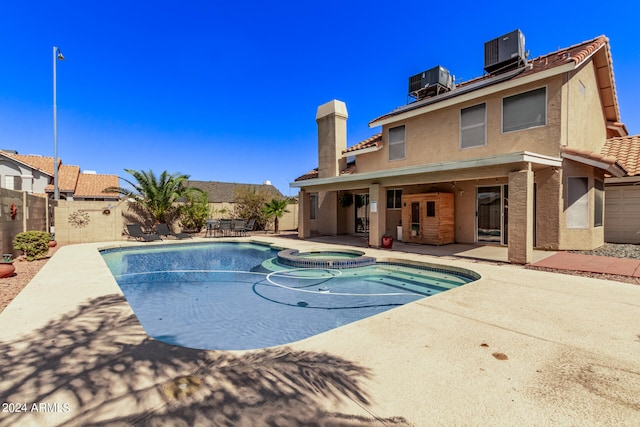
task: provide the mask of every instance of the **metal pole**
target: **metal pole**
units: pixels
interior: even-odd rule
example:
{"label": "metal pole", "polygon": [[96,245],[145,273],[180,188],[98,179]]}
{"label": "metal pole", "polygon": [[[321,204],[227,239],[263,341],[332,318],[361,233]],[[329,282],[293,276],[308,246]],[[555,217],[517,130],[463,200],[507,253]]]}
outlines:
{"label": "metal pole", "polygon": [[55,45],[53,48],[53,120],[54,142],[54,162],[53,166],[54,172],[54,200],[59,200],[58,175],[58,165],[57,142],[57,115],[56,92],[56,76],[57,54],[58,49]]}

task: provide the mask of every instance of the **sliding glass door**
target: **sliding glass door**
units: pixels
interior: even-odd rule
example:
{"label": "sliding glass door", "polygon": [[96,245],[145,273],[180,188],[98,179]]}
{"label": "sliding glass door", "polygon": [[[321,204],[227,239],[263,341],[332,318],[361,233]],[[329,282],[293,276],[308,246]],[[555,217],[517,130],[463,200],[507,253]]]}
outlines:
{"label": "sliding glass door", "polygon": [[498,185],[494,186],[489,186],[477,187],[477,204],[476,208],[477,224],[477,243],[483,243],[508,244],[508,185]]}

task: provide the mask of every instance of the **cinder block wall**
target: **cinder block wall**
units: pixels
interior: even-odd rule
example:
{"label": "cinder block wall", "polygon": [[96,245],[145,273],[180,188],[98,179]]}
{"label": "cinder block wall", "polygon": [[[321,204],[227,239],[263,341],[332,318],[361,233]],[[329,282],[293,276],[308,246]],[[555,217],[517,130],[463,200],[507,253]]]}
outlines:
{"label": "cinder block wall", "polygon": [[[17,234],[24,231],[46,231],[47,219],[46,220],[47,199],[31,195],[24,192],[0,188],[0,254],[10,253],[16,256],[20,254],[19,251],[13,251],[13,242]],[[11,211],[12,204],[16,206],[16,215],[12,218]]]}
{"label": "cinder block wall", "polygon": [[124,228],[123,208],[126,210],[126,204],[120,204],[116,202],[102,201],[59,201],[58,206],[54,209],[55,227],[55,237],[57,242],[61,244],[109,241],[121,240]]}

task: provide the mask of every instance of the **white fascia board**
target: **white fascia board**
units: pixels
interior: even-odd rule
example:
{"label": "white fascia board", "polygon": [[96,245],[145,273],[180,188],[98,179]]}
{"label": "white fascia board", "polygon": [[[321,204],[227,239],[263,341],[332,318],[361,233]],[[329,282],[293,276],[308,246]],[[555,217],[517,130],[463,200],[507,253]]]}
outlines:
{"label": "white fascia board", "polygon": [[527,162],[549,166],[561,167],[562,163],[562,159],[554,157],[524,151],[524,152],[511,153],[482,158],[471,159],[467,160],[435,163],[431,164],[384,170],[372,172],[350,174],[327,178],[310,179],[291,183],[290,186],[297,188],[340,183],[352,182],[364,180],[375,180],[383,178],[448,171],[462,169],[479,168],[506,164]]}
{"label": "white fascia board", "polygon": [[[505,81],[484,87],[480,89],[463,94],[459,96],[453,96],[443,101],[430,104],[408,111],[370,122],[369,127],[371,128],[406,120],[423,114],[466,102],[479,98],[483,98],[501,91],[507,90],[568,72],[576,69],[576,65],[574,61],[569,61],[568,63],[551,69],[539,72],[523,77]],[[461,90],[465,87],[460,87]]]}
{"label": "white fascia board", "polygon": [[571,160],[584,164],[598,168],[604,170],[608,172],[616,177],[622,177],[625,175],[625,171],[620,168],[615,164],[611,165],[597,160],[574,155],[565,153],[563,153],[561,157]]}
{"label": "white fascia board", "polygon": [[621,184],[636,185],[640,185],[640,176],[627,176],[625,177],[605,177],[605,184]]}
{"label": "white fascia board", "polygon": [[372,146],[374,147],[370,147],[358,150],[343,153],[341,158],[346,158],[352,156],[356,156],[362,154],[374,152],[378,151],[383,147],[381,146]]}

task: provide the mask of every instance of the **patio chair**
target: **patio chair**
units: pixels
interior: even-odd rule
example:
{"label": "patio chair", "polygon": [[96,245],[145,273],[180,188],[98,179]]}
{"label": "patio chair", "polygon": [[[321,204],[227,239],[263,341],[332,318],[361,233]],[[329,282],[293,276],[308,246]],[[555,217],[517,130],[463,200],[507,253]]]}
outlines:
{"label": "patio chair", "polygon": [[239,236],[246,236],[246,223],[247,223],[245,219],[238,219],[234,221],[233,225],[233,229],[234,235]]}
{"label": "patio chair", "polygon": [[232,220],[230,219],[221,219],[220,222],[219,226],[219,230],[222,236],[228,236],[232,234]]}
{"label": "patio chair", "polygon": [[158,223],[160,224],[156,224],[156,231],[159,236],[172,237],[179,239],[193,238],[190,234],[186,233],[178,232],[180,233],[173,233],[170,229],[166,223]]}
{"label": "patio chair", "polygon": [[212,219],[206,221],[206,237],[214,237],[217,232],[219,232],[219,227],[220,223],[218,220]]}
{"label": "patio chair", "polygon": [[247,231],[248,232],[255,230],[254,229],[256,220],[254,219],[250,219],[247,224],[245,228],[245,235]]}
{"label": "patio chair", "polygon": [[127,234],[131,237],[135,238],[136,240],[143,241],[147,242],[152,241],[162,240],[161,237],[156,234],[145,233],[140,225],[141,224],[126,224],[126,228]]}

